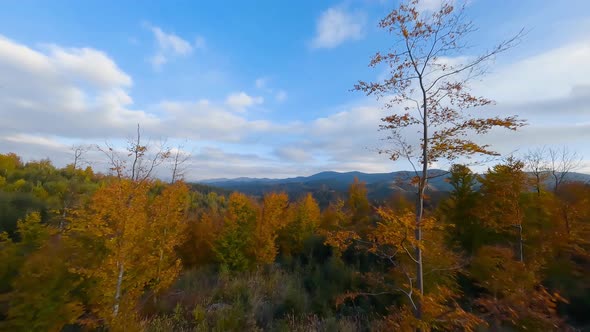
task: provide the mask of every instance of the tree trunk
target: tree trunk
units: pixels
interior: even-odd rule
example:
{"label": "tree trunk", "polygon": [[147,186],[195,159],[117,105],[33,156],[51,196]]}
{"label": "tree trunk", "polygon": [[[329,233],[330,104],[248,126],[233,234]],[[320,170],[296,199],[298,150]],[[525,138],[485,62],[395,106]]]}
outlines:
{"label": "tree trunk", "polygon": [[65,199],[63,203],[63,208],[62,217],[59,223],[59,231],[60,235],[64,232],[67,215],[67,205]]}
{"label": "tree trunk", "polygon": [[519,260],[522,264],[524,261],[523,242],[522,227],[522,225],[518,225],[517,227],[519,232]]}
{"label": "tree trunk", "polygon": [[176,162],[173,168],[172,176],[171,181],[172,184],[176,182],[176,175],[177,169],[177,165]]}
{"label": "tree trunk", "polygon": [[114,299],[113,314],[114,317],[117,317],[119,310],[119,305],[120,301],[121,291],[122,282],[124,274],[124,267],[123,263],[119,263],[119,270],[116,288],[115,298]]}
{"label": "tree trunk", "polygon": [[559,184],[560,184],[559,178],[554,170],[552,171],[552,175],[554,179],[554,186],[553,190],[554,194],[557,194]]}
{"label": "tree trunk", "polygon": [[416,299],[415,303],[416,305],[415,316],[418,320],[422,320],[422,303],[421,298],[424,294],[423,277],[423,268],[421,244],[422,238],[422,234],[421,223],[423,218],[424,208],[424,193],[427,185],[428,175],[428,120],[427,115],[428,115],[426,90],[423,85],[421,74],[419,74],[419,81],[422,92],[423,102],[422,106],[423,110],[423,133],[422,156],[422,170],[421,179],[419,179],[418,195],[417,199],[416,216],[415,239],[417,243],[415,247],[416,273],[416,286],[420,294],[420,298]]}
{"label": "tree trunk", "polygon": [[[420,295],[424,295],[423,282],[423,275],[422,252],[421,248],[419,245],[422,239],[422,234],[421,223],[423,211],[424,204],[423,193],[423,189],[419,189],[418,199],[417,204],[416,225],[415,230],[415,238],[418,244],[415,248],[416,272],[416,286],[420,293]],[[416,299],[415,302],[416,306],[415,311],[415,317],[420,320],[422,317],[422,312],[421,299]]]}
{"label": "tree trunk", "polygon": [[135,182],[139,176],[138,172],[136,169],[139,158],[139,154],[140,154],[139,150],[140,146],[140,139],[141,135],[140,130],[140,126],[138,122],[137,129],[137,140],[135,146],[133,147],[134,153],[134,158],[132,166],[132,170],[131,179]]}
{"label": "tree trunk", "polygon": [[569,236],[570,232],[570,224],[569,220],[568,209],[567,204],[566,204],[562,206],[562,212],[565,223],[566,228],[566,232]]}
{"label": "tree trunk", "polygon": [[[158,265],[157,269],[156,282],[156,288],[159,284],[161,279],[161,273],[164,255],[164,250],[160,248]],[[158,297],[158,293],[154,291],[153,300],[154,305],[157,304]]]}

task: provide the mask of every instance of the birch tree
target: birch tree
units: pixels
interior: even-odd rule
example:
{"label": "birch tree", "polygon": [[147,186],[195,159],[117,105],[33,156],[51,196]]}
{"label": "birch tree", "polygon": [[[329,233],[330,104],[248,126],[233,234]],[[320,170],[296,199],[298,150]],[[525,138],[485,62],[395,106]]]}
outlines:
{"label": "birch tree", "polygon": [[465,56],[469,48],[467,37],[475,30],[474,26],[465,16],[464,7],[456,7],[449,2],[443,2],[438,10],[431,12],[419,12],[419,0],[410,0],[402,3],[379,23],[379,27],[387,31],[392,37],[394,42],[389,50],[375,53],[370,62],[370,67],[385,65],[388,69],[387,79],[375,82],[359,81],[353,89],[385,99],[385,108],[392,113],[382,119],[383,123],[380,128],[388,132],[388,140],[392,143],[390,147],[381,151],[389,156],[391,160],[406,159],[414,166],[417,191],[412,259],[415,263],[415,281],[412,286],[416,292],[414,316],[420,321],[423,312],[420,297],[424,295],[422,244],[422,226],[425,215],[424,209],[425,193],[430,177],[429,166],[442,159],[452,160],[475,155],[497,155],[488,145],[478,143],[471,137],[486,133],[495,128],[514,130],[525,124],[515,116],[501,117],[472,116],[467,110],[490,105],[492,101],[486,98],[473,95],[469,88],[469,82],[485,73],[485,65],[497,55],[515,46],[522,36],[521,32],[477,56]]}

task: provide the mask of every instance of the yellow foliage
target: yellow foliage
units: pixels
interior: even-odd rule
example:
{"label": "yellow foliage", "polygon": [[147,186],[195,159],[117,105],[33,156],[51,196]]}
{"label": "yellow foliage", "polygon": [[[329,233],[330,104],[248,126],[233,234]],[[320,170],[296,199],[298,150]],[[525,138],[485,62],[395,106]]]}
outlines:
{"label": "yellow foliage", "polygon": [[180,182],[165,188],[161,194],[150,200],[151,183],[147,181],[118,180],[105,185],[96,192],[87,206],[73,213],[72,222],[72,232],[81,239],[89,239],[96,251],[94,258],[100,260],[85,267],[76,267],[72,270],[84,277],[94,280],[96,286],[90,293],[91,310],[100,319],[104,320],[112,328],[121,328],[134,323],[135,308],[138,300],[148,286],[153,292],[158,292],[167,287],[174,281],[180,269],[180,262],[174,252],[174,247],[180,243],[184,230],[188,193],[188,188]]}
{"label": "yellow foliage", "polygon": [[315,233],[320,223],[320,209],[317,202],[309,192],[306,196],[301,199],[290,209],[288,218],[289,222],[281,231],[280,244],[282,252],[286,255],[291,255],[302,251],[304,246],[304,241]]}
{"label": "yellow foliage", "polygon": [[278,233],[287,224],[288,210],[288,196],[284,193],[271,193],[264,196],[261,215],[257,222],[255,232],[255,240],[254,253],[256,258],[256,262],[260,264],[269,264],[273,263],[278,251],[276,240]]}
{"label": "yellow foliage", "polygon": [[151,255],[146,258],[152,261],[154,277],[152,290],[156,293],[167,288],[173,283],[181,269],[181,262],[175,252],[175,248],[179,246],[183,242],[186,235],[187,225],[186,221],[189,202],[189,189],[182,181],[178,181],[164,188],[161,194],[152,201],[149,207],[150,208],[148,236],[149,245],[152,250]]}

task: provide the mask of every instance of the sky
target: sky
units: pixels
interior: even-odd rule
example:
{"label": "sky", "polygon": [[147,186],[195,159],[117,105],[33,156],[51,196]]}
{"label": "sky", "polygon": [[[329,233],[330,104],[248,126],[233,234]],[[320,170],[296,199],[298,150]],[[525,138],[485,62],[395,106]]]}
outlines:
{"label": "sky", "polygon": [[[368,67],[370,57],[377,51],[387,49],[393,38],[376,24],[398,4],[396,0],[282,1],[87,1],[59,0],[47,1],[17,0],[1,2],[0,20],[0,153],[15,152],[26,160],[48,158],[60,167],[72,161],[72,145],[109,143],[122,148],[140,123],[143,138],[182,148],[191,154],[186,173],[187,180],[249,176],[277,178],[312,174],[322,171],[392,172],[410,167],[402,162],[395,163],[375,151],[388,146],[377,129],[386,111],[375,98],[350,90],[357,81],[381,79],[387,71]],[[583,171],[590,172],[590,64],[590,0],[551,1],[547,0],[468,0],[466,14],[479,29],[470,38],[472,46],[464,56],[473,56],[524,29],[528,32],[517,47],[496,58],[489,66],[489,74],[473,84],[473,91],[496,101],[495,105],[486,109],[486,115],[518,115],[529,124],[517,133],[493,132],[483,139],[501,153],[524,154],[529,148],[567,146],[585,158]],[[86,159],[98,168],[104,168],[104,159],[98,152],[90,152]],[[420,9],[426,13],[440,6],[440,0],[423,0]],[[166,177],[167,169],[160,169],[159,176]]]}

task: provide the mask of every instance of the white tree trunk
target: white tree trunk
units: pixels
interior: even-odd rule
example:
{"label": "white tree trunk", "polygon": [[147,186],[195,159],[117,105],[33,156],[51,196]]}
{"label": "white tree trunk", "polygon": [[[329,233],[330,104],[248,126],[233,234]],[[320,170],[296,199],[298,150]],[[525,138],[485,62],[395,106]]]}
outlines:
{"label": "white tree trunk", "polygon": [[117,281],[115,296],[114,300],[113,313],[113,317],[117,317],[119,310],[119,305],[120,301],[121,293],[122,282],[124,274],[124,267],[123,263],[119,263],[119,271]]}

